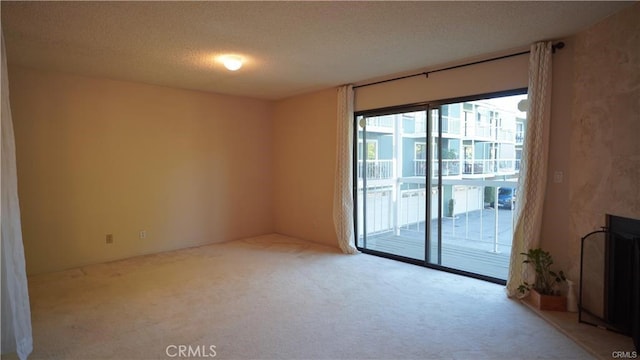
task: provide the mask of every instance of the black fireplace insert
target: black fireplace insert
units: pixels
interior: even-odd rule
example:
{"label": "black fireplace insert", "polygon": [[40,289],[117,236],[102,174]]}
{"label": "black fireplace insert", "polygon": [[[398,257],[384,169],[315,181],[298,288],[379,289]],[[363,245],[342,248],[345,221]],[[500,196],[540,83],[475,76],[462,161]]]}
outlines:
{"label": "black fireplace insert", "polygon": [[640,220],[611,215],[606,216],[606,225],[602,230],[593,232],[582,238],[581,251],[581,270],[579,304],[579,321],[612,330],[632,337],[636,350],[640,350]]}

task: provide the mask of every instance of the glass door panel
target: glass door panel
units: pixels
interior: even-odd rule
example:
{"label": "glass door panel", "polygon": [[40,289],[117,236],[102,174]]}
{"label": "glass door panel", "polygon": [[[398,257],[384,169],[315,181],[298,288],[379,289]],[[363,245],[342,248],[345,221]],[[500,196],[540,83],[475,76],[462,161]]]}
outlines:
{"label": "glass door panel", "polygon": [[503,280],[507,278],[513,230],[519,168],[516,157],[522,144],[517,135],[523,136],[522,130],[526,115],[518,110],[517,104],[526,98],[526,94],[441,105],[442,123],[438,149],[442,165],[440,174],[441,214],[440,224],[441,254],[440,265],[454,269]]}
{"label": "glass door panel", "polygon": [[365,117],[360,116],[356,119],[357,127],[357,163],[355,167],[357,171],[357,245],[364,249],[419,260],[425,260],[425,237],[427,213],[426,205],[428,194],[426,184],[427,166],[427,127],[426,110]]}

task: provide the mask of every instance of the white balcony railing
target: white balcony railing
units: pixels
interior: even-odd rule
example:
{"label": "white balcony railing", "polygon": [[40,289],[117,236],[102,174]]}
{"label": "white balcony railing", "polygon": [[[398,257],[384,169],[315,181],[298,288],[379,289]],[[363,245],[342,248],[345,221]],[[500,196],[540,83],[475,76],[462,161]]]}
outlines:
{"label": "white balcony railing", "polygon": [[499,159],[498,161],[497,159],[498,172],[501,173],[510,172],[514,172],[516,169],[516,160],[514,159]]}
{"label": "white balcony railing", "polygon": [[497,131],[497,141],[515,142],[515,132],[513,129],[505,128],[498,128]]}
{"label": "white balcony railing", "polygon": [[[387,187],[374,187],[367,189],[367,196],[366,200],[367,206],[367,233],[372,234],[389,231],[394,228],[394,220],[397,215],[397,225],[402,228],[406,229],[419,228],[420,224],[426,220],[426,211],[427,189],[423,187],[416,189],[399,190],[399,202],[397,207],[394,206],[393,196],[393,191]],[[358,214],[364,214],[362,188],[358,192]],[[359,222],[359,234],[364,230],[362,217]]]}
{"label": "white balcony railing", "polygon": [[[442,159],[442,176],[456,176],[461,175],[460,163],[460,159]],[[438,177],[439,165],[438,160],[434,160],[433,163],[433,168],[432,166],[433,172],[432,177]]]}
{"label": "white balcony railing", "polygon": [[373,117],[367,119],[367,127],[375,127],[392,129],[394,126],[394,119],[391,117]]}
{"label": "white balcony railing", "polygon": [[[375,186],[366,189],[359,188],[357,193],[358,233],[361,237],[365,232],[369,236],[391,232],[408,231],[425,232],[428,220],[437,220],[440,213],[444,218],[442,223],[444,236],[447,242],[462,242],[464,246],[496,252],[510,250],[510,238],[508,234],[512,234],[514,222],[514,208],[505,208],[489,207],[491,201],[496,202],[495,198],[491,200],[486,197],[486,188],[511,188],[517,187],[517,182],[501,180],[483,180],[443,179],[443,186],[451,186],[450,200],[438,202],[438,192],[436,187],[427,187],[423,184],[413,183],[399,183],[397,187]],[[479,228],[470,228],[470,226],[479,226]],[[512,206],[518,206],[515,201]],[[438,204],[442,206],[439,212]],[[430,215],[426,210],[430,208]]]}
{"label": "white balcony railing", "polygon": [[[461,174],[460,159],[442,159],[443,168],[442,175],[445,176],[456,176]],[[414,176],[425,176],[427,173],[427,160],[414,160]],[[432,163],[432,177],[438,177],[439,162],[435,159]]]}
{"label": "white balcony railing", "polygon": [[[460,136],[462,135],[461,120],[457,118],[446,116],[442,116],[442,135],[451,135]],[[433,129],[433,135],[436,136],[438,135],[438,129],[437,122],[434,122]]]}
{"label": "white balcony railing", "polygon": [[466,138],[472,138],[480,140],[493,140],[493,132],[491,124],[483,124],[485,123],[477,124],[472,122],[467,124],[466,132],[464,134]]}
{"label": "white balcony railing", "polygon": [[464,169],[463,173],[466,175],[475,175],[484,174],[482,175],[497,173],[513,172],[517,170],[516,165],[516,159],[500,159],[496,160],[492,159],[484,159],[480,160],[464,160]]}
{"label": "white balcony railing", "polygon": [[465,160],[464,167],[464,174],[469,175],[488,174],[497,172],[497,168],[495,166],[495,160]]}
{"label": "white balcony railing", "polygon": [[[442,176],[473,175],[483,175],[513,172],[519,170],[519,160],[513,159],[483,160],[465,160],[462,162],[458,159],[442,159],[443,169]],[[427,173],[427,160],[414,160],[414,176],[425,176]],[[435,159],[432,163],[432,176],[437,178],[438,174],[439,164]]]}
{"label": "white balcony railing", "polygon": [[426,119],[416,119],[414,123],[414,133],[426,133],[427,131],[427,124]]}
{"label": "white balcony railing", "polygon": [[414,160],[414,176],[425,176],[427,172],[427,160],[421,159],[416,159],[418,160]]}
{"label": "white balcony railing", "polygon": [[[388,179],[392,178],[393,174],[393,160],[368,160],[365,162],[359,159],[358,164],[358,178],[362,178],[365,173],[367,180],[377,180]],[[364,165],[366,162],[366,169],[364,169]]]}

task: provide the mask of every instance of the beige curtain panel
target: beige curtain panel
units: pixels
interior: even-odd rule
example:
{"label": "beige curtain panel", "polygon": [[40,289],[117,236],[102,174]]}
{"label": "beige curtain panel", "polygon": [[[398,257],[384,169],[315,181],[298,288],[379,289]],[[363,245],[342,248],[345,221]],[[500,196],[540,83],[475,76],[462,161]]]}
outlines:
{"label": "beige curtain panel", "polygon": [[354,234],[353,203],[353,193],[352,189],[353,179],[353,159],[352,155],[353,147],[353,89],[351,85],[346,85],[338,88],[337,125],[337,137],[335,179],[333,210],[333,216],[334,224],[339,245],[342,251],[347,254],[355,254],[359,253],[355,245]]}
{"label": "beige curtain panel", "polygon": [[528,273],[528,267],[523,264],[524,256],[520,254],[530,249],[538,247],[542,221],[542,216],[546,186],[549,139],[550,108],[552,73],[552,42],[539,42],[531,46],[529,68],[529,79],[528,92],[529,108],[527,112],[526,128],[521,166],[522,171],[519,180],[518,204],[516,208],[516,224],[514,231],[506,290],[509,297],[518,296],[517,288],[524,281],[533,282],[533,274]]}
{"label": "beige curtain panel", "polygon": [[32,351],[33,347],[30,309],[21,228],[19,200],[18,199],[15,145],[13,126],[10,107],[5,44],[2,34],[2,68],[1,72],[2,92],[1,117],[1,249],[1,315],[1,354],[16,353],[21,360],[25,360]]}

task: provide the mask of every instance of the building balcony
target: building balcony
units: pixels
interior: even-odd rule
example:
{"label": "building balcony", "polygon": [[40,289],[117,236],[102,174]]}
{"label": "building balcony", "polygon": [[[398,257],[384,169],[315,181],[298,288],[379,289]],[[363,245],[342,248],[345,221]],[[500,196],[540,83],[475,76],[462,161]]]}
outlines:
{"label": "building balcony", "polygon": [[464,160],[464,175],[495,175],[507,173],[513,173],[517,170],[516,165],[516,159],[500,159],[496,160],[490,159],[481,159],[477,160]]}
{"label": "building balcony", "polygon": [[523,133],[516,133],[515,140],[516,145],[523,145],[524,140],[524,136]]}
{"label": "building balcony", "polygon": [[366,175],[367,180],[378,180],[391,179],[393,176],[393,168],[394,160],[366,160],[366,170],[364,167],[364,163],[361,159],[358,162],[358,177],[359,179],[363,178],[363,174],[367,174]]}
{"label": "building balcony", "polygon": [[500,142],[504,142],[515,143],[516,138],[515,137],[515,133],[513,129],[503,128],[497,128],[497,140]]}
{"label": "building balcony", "polygon": [[387,117],[374,117],[367,119],[367,131],[373,133],[394,133],[394,119]]}
{"label": "building balcony", "polygon": [[[458,176],[462,174],[461,172],[460,159],[442,159],[442,176]],[[425,176],[427,173],[427,160],[414,160],[414,176]],[[437,177],[439,169],[439,162],[435,159],[432,163],[432,177]]]}
{"label": "building balcony", "polygon": [[[442,159],[442,176],[448,176],[471,175],[482,175],[486,177],[493,175],[508,174],[512,174],[519,170],[520,160],[512,159],[486,160],[466,160],[463,162],[458,159]],[[427,160],[414,160],[414,176],[425,176],[427,173]],[[432,177],[438,177],[439,163],[435,159],[432,163]]]}
{"label": "building balcony", "polygon": [[493,140],[493,133],[490,124],[482,124],[468,123],[465,128],[464,139],[483,141],[489,141]]}
{"label": "building balcony", "polygon": [[[463,135],[462,129],[461,125],[462,123],[460,119],[447,116],[442,116],[442,137],[459,137]],[[432,131],[432,135],[437,137],[439,129],[436,121],[434,123]]]}

